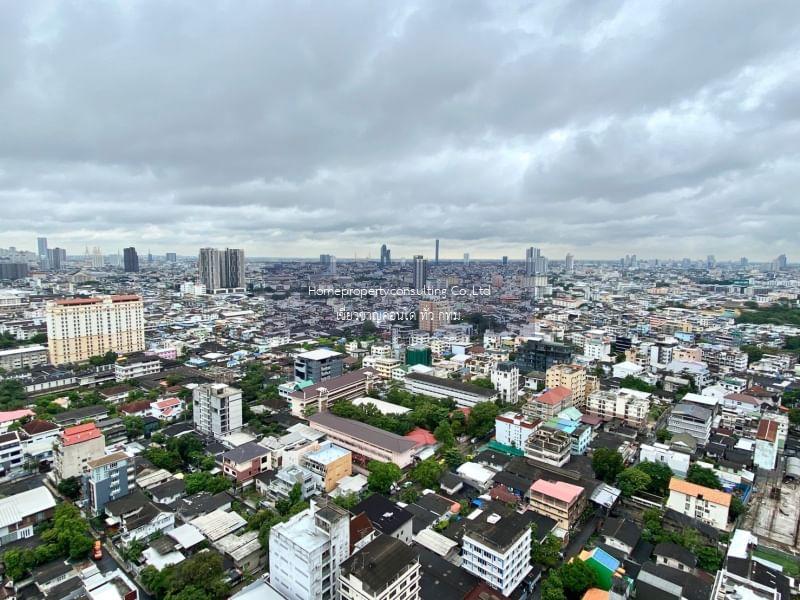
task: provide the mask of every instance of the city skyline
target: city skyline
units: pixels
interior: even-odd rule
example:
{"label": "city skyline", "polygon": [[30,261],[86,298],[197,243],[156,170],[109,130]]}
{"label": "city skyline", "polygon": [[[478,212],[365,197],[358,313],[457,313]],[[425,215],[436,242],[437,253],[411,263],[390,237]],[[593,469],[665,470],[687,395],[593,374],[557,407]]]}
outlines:
{"label": "city skyline", "polygon": [[[546,256],[614,260],[621,252],[660,258],[745,255],[766,262],[778,254],[800,255],[796,233],[800,218],[791,190],[798,188],[796,59],[800,41],[794,29],[800,5],[788,1],[763,5],[621,3],[514,5],[411,4],[325,6],[311,28],[302,8],[288,5],[236,7],[210,3],[204,11],[182,10],[183,28],[170,27],[174,9],[157,2],[126,6],[97,4],[86,12],[73,5],[24,2],[3,7],[4,94],[0,95],[0,111],[16,116],[0,125],[2,219],[0,237],[5,246],[28,247],[38,234],[68,249],[133,247],[191,255],[201,247],[241,247],[251,256],[366,255],[391,242],[395,256],[434,255],[433,240],[441,239],[441,258],[513,256],[534,242]],[[707,42],[723,33],[737,40],[735,47]]]}

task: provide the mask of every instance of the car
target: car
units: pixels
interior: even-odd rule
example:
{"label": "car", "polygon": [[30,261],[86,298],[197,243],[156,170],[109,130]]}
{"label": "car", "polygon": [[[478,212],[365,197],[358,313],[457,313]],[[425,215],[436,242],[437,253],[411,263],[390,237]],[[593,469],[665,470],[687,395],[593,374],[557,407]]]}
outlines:
{"label": "car", "polygon": [[93,560],[101,560],[103,557],[102,544],[100,540],[95,540],[92,552],[92,556]]}

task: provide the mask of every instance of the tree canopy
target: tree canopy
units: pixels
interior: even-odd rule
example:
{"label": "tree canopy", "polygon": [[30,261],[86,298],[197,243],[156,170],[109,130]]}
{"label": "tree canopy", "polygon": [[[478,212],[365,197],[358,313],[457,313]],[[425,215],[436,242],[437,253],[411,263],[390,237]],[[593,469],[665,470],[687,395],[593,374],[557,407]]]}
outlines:
{"label": "tree canopy", "polygon": [[385,494],[389,493],[393,484],[401,479],[402,473],[400,468],[393,463],[387,463],[373,460],[368,462],[367,469],[369,470],[368,483],[369,488],[373,491]]}
{"label": "tree canopy", "polygon": [[624,462],[622,456],[618,451],[607,448],[599,448],[594,451],[592,458],[592,467],[596,477],[608,483],[614,483],[618,475],[624,469]]}

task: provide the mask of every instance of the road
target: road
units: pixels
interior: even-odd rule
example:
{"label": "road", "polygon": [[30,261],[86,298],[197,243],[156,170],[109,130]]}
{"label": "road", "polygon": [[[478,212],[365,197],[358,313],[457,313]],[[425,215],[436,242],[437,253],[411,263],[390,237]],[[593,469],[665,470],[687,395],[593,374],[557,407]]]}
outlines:
{"label": "road", "polygon": [[600,520],[600,515],[594,514],[580,530],[571,539],[565,551],[565,555],[564,562],[566,562],[571,558],[579,554],[580,552],[585,546],[591,536],[595,532]]}

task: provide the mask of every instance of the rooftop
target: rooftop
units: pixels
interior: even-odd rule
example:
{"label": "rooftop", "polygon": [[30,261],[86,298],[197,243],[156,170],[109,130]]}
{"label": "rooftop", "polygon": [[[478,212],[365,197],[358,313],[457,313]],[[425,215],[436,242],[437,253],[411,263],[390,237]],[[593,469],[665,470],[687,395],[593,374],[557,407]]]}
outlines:
{"label": "rooftop", "polygon": [[63,442],[64,446],[68,446],[81,443],[102,437],[102,433],[94,423],[89,423],[66,428],[63,433]]}
{"label": "rooftop", "polygon": [[379,535],[341,565],[342,576],[353,576],[360,580],[366,590],[377,596],[402,574],[406,568],[418,561],[417,554],[411,547],[397,539],[386,535]]}
{"label": "rooftop", "polygon": [[391,451],[401,453],[406,452],[417,446],[416,442],[378,428],[357,421],[336,416],[328,412],[321,412],[308,417],[311,426],[316,425],[334,430],[351,437]]}
{"label": "rooftop", "polygon": [[714,503],[726,506],[730,506],[731,500],[731,495],[722,491],[702,486],[673,477],[670,481],[669,486],[669,490],[678,492],[690,496],[703,498]]}

